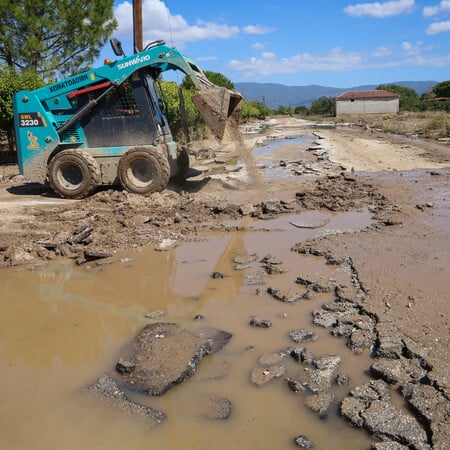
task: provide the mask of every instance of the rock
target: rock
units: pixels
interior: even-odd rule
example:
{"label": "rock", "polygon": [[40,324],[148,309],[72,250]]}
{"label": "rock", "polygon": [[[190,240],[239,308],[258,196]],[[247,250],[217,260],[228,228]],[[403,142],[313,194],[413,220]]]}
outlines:
{"label": "rock", "polygon": [[351,397],[347,397],[341,402],[340,409],[341,415],[353,425],[357,427],[363,427],[364,421],[361,416],[361,412],[365,409],[366,405],[363,401],[357,398]]}
{"label": "rock", "polygon": [[403,349],[404,345],[403,342],[399,336],[395,334],[390,334],[390,332],[383,329],[377,326],[378,338],[376,352],[376,356],[379,357],[384,358],[399,359],[402,354]]}
{"label": "rock", "polygon": [[[334,312],[326,311],[323,309],[315,309],[312,314],[313,316],[313,324],[321,326],[325,328],[332,328],[337,326],[340,314]],[[349,328],[352,330],[352,327]]]}
{"label": "rock", "polygon": [[309,388],[311,392],[316,393],[323,392],[331,388],[332,382],[332,374],[328,371],[323,371],[315,369],[306,368],[303,373],[304,384]]}
{"label": "rock", "polygon": [[450,407],[448,399],[440,392],[432,386],[420,384],[408,384],[402,387],[402,393],[410,406],[421,419],[425,423],[431,428],[431,441],[434,449],[444,449],[448,445],[450,433]]}
{"label": "rock", "polygon": [[151,311],[145,314],[145,317],[149,319],[153,319],[158,318],[164,315],[164,311],[160,310],[153,310],[155,311]]}
{"label": "rock", "polygon": [[371,450],[409,450],[410,448],[394,441],[389,440],[385,440],[385,441],[377,443],[372,443],[371,448]]}
{"label": "rock", "polygon": [[377,358],[371,366],[370,370],[375,377],[381,378],[389,384],[406,383],[410,381],[418,381],[424,377],[427,372],[421,368],[417,360],[410,360],[402,357],[399,359],[395,359]]}
{"label": "rock", "polygon": [[332,394],[327,392],[325,393],[321,393],[310,396],[306,398],[304,404],[313,411],[317,413],[320,418],[326,418],[328,410],[331,406],[335,400],[335,396]]}
{"label": "rock", "polygon": [[316,292],[322,292],[326,293],[334,290],[336,285],[336,280],[328,278],[324,275],[320,274],[311,275],[306,278],[301,276],[297,276],[296,283],[303,285],[312,290]]}
{"label": "rock", "polygon": [[390,398],[388,386],[383,380],[376,380],[355,388],[350,392],[350,396],[345,398],[341,404],[341,414],[354,425],[360,427],[364,427],[377,438],[391,440],[401,444],[417,449],[428,449],[427,436],[425,432],[418,423],[412,416],[405,414],[390,403]]}
{"label": "rock", "polygon": [[281,265],[282,263],[282,261],[280,259],[269,254],[270,255],[266,255],[261,261],[261,263],[265,264],[274,265]]}
{"label": "rock", "polygon": [[284,366],[273,366],[266,368],[256,368],[252,370],[251,375],[251,382],[259,386],[263,385],[275,378],[281,377],[285,373],[286,369]]}
{"label": "rock", "polygon": [[139,416],[143,416],[149,419],[151,425],[154,426],[161,424],[166,418],[163,413],[147,406],[140,405],[129,400],[123,391],[121,391],[113,379],[108,374],[104,374],[94,383],[83,390],[86,392],[90,392],[98,397],[106,400],[110,403],[118,407],[126,413]]}
{"label": "rock", "polygon": [[234,257],[233,260],[234,263],[240,265],[247,265],[253,262],[257,261],[258,257],[255,253],[247,254],[249,253],[245,253],[243,254],[239,254]]}
{"label": "rock", "polygon": [[286,271],[280,260],[276,258],[272,257],[265,257],[262,262],[262,266],[266,272],[270,275],[273,275],[285,273]]}
{"label": "rock", "polygon": [[279,200],[266,200],[268,201],[261,202],[261,209],[263,214],[280,214],[282,211],[282,207]]}
{"label": "rock", "polygon": [[280,363],[284,359],[286,355],[282,353],[278,352],[274,352],[270,353],[267,353],[262,355],[259,359],[260,364],[265,365],[274,365]]}
{"label": "rock", "polygon": [[364,385],[355,387],[349,394],[354,397],[362,400],[367,406],[371,401],[377,400],[390,401],[389,387],[384,381],[380,380],[372,380]]}
{"label": "rock", "polygon": [[314,360],[314,364],[318,370],[327,371],[335,372],[337,369],[341,361],[340,357],[336,355],[326,355],[318,359]]}
{"label": "rock", "polygon": [[273,265],[265,264],[264,267],[265,271],[270,275],[276,275],[281,274],[286,272],[285,268],[281,265]]}
{"label": "rock", "polygon": [[160,251],[167,251],[173,249],[177,245],[177,241],[175,239],[171,239],[168,238],[164,239],[156,246],[155,245],[155,250]]}
{"label": "rock", "polygon": [[269,328],[272,326],[272,322],[269,320],[263,319],[258,316],[252,316],[250,322],[249,322],[252,326],[260,328]]}
{"label": "rock", "polygon": [[321,309],[317,309],[313,311],[313,322],[317,325],[332,329],[331,332],[334,336],[345,337],[348,344],[356,354],[366,349],[372,348],[376,340],[376,336],[374,331],[375,321],[367,315],[361,313],[355,305],[345,300],[340,300],[333,303],[324,305]]}
{"label": "rock", "polygon": [[360,330],[355,330],[351,335],[349,341],[349,345],[352,350],[356,353],[360,353],[365,349],[370,349],[374,345],[376,340],[376,334],[370,331]]}
{"label": "rock", "polygon": [[314,360],[314,356],[311,351],[307,348],[291,348],[289,352],[290,356],[300,363],[305,362],[308,364],[312,364]]}
{"label": "rock", "polygon": [[33,264],[36,260],[36,255],[33,249],[28,246],[23,246],[17,247],[9,246],[3,256],[8,265],[13,267],[18,266]]}
{"label": "rock", "polygon": [[303,435],[298,435],[294,440],[295,443],[298,447],[303,448],[309,449],[310,448],[314,448],[314,446],[313,442]]}
{"label": "rock", "polygon": [[290,390],[297,393],[301,393],[305,392],[305,388],[302,383],[298,380],[294,380],[289,378],[285,378],[285,380]]}
{"label": "rock", "polygon": [[239,207],[239,211],[243,216],[252,215],[255,211],[255,209],[253,205],[251,204],[244,204],[246,205],[242,205]]}
{"label": "rock", "polygon": [[132,373],[135,370],[136,366],[134,363],[126,360],[120,359],[116,364],[116,369],[119,373],[123,375]]}
{"label": "rock", "polygon": [[223,279],[224,277],[224,275],[222,273],[218,272],[214,272],[210,274],[210,278],[215,279]]}
{"label": "rock", "polygon": [[286,291],[282,291],[278,289],[270,287],[269,288],[268,286],[267,291],[271,296],[280,301],[288,303],[292,303],[298,300],[303,299],[305,298],[304,293],[301,294],[295,291],[288,290]]}
{"label": "rock", "polygon": [[[190,330],[190,333],[194,334],[203,340],[207,341],[210,347],[210,353],[212,354],[216,353],[222,349],[229,341],[233,335],[230,333],[223,330],[220,330],[213,327],[200,326],[200,327]],[[195,317],[199,320],[204,317]]]}
{"label": "rock", "polygon": [[376,400],[372,402],[368,408],[361,412],[361,416],[364,421],[364,427],[372,434],[381,438],[385,437],[405,445],[423,449],[428,448],[427,440],[427,436],[425,432],[414,418],[403,413],[388,402]]}
{"label": "rock", "polygon": [[217,420],[221,420],[229,418],[231,414],[232,410],[232,405],[231,401],[224,397],[219,395],[212,395],[206,399],[206,401],[202,402],[202,414],[208,418]]}
{"label": "rock", "polygon": [[334,378],[334,374],[337,369],[341,359],[338,355],[327,355],[317,360],[314,360],[313,363],[316,368],[305,368],[303,373],[305,381],[305,384],[312,392],[317,393],[323,392],[331,388]]}
{"label": "rock", "polygon": [[265,271],[260,269],[260,270],[256,271],[252,273],[246,274],[245,279],[246,277],[246,284],[251,286],[258,285],[263,285],[265,284],[267,275]]}
{"label": "rock", "polygon": [[307,341],[311,340],[314,341],[318,339],[318,336],[312,331],[308,329],[297,329],[289,332],[289,336],[293,341],[298,343]]}
{"label": "rock", "polygon": [[132,373],[117,374],[121,383],[132,389],[152,395],[161,395],[172,387],[193,375],[201,359],[212,350],[212,345],[210,340],[195,335],[179,327],[173,323],[156,323],[148,325],[137,335],[128,351],[120,358],[136,365]]}
{"label": "rock", "polygon": [[350,376],[346,374],[337,374],[335,380],[336,384],[341,386],[349,384],[350,380]]}

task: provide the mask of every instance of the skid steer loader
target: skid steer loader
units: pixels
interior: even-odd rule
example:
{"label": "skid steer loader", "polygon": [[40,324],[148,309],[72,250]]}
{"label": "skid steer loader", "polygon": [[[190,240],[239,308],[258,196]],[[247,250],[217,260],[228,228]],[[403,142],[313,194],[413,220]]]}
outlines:
{"label": "skid steer loader", "polygon": [[60,197],[76,199],[83,198],[93,193],[98,186],[119,184],[129,192],[147,194],[165,189],[171,177],[182,176],[188,171],[189,159],[188,151],[173,140],[156,83],[157,77],[163,72],[170,70],[180,70],[192,80],[197,92],[192,100],[217,139],[222,140],[227,127],[237,127],[242,103],[242,94],[212,84],[195,62],[160,40],[148,44],[142,52],[126,57],[118,40],[110,39],[115,54],[121,58],[98,68],[90,70],[33,91],[20,91],[13,96],[13,104],[17,152],[20,172],[31,181],[48,184]]}

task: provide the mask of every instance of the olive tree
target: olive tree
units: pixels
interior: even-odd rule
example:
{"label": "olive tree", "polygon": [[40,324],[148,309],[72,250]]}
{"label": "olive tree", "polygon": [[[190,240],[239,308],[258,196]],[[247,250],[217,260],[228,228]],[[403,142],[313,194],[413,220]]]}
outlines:
{"label": "olive tree", "polygon": [[448,80],[439,83],[433,86],[431,90],[434,95],[434,97],[446,97],[450,98],[450,80]]}
{"label": "olive tree", "polygon": [[323,96],[318,99],[312,103],[310,110],[312,114],[317,115],[332,115],[334,112],[334,98],[330,97]]}
{"label": "olive tree", "polygon": [[19,71],[29,69],[39,73],[45,81],[53,81],[59,77],[65,77],[87,69],[98,56],[101,48],[117,26],[113,13],[114,0],[0,0],[0,63],[14,68]]}
{"label": "olive tree", "polygon": [[400,110],[405,111],[417,111],[420,107],[420,98],[418,94],[414,89],[406,87],[393,84],[382,84],[377,87],[377,90],[383,90],[391,92],[400,95]]}

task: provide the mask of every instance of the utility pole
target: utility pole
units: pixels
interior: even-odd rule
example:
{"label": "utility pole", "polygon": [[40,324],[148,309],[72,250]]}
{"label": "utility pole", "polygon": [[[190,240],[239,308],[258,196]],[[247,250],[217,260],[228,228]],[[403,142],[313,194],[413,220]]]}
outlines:
{"label": "utility pole", "polygon": [[139,52],[143,50],[143,42],[142,19],[142,0],[133,0],[133,23],[134,53]]}

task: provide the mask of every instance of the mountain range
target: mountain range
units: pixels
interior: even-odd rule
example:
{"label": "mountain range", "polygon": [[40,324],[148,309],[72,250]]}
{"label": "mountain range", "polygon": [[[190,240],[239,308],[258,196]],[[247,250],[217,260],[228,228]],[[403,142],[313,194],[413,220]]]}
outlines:
{"label": "mountain range", "polygon": [[[271,83],[243,82],[238,82],[234,85],[236,90],[242,93],[246,101],[258,100],[264,103],[272,109],[276,109],[280,106],[290,107],[303,106],[309,106],[315,101],[323,96],[328,97],[334,97],[348,91],[361,90],[374,90],[379,85],[364,85],[346,88],[341,88],[327,87],[318,85],[298,86],[289,86],[281,84]],[[393,84],[413,89],[417,92],[419,96],[429,91],[431,87],[438,83],[437,81],[397,81],[399,82],[385,83],[382,84]]]}

